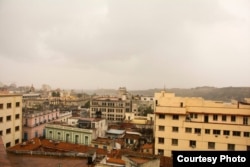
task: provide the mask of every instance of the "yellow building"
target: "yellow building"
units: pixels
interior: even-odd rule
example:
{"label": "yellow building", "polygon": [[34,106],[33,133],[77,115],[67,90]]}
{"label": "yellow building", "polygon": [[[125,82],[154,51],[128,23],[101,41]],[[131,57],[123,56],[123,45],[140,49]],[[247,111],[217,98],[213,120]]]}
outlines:
{"label": "yellow building", "polygon": [[176,97],[175,94],[163,91],[159,93],[155,93],[155,154],[160,154],[166,156],[171,156],[171,150],[193,150],[195,151],[200,150],[250,150],[250,104],[237,102],[238,103],[228,103],[205,100],[202,98],[180,97]]}
{"label": "yellow building", "polygon": [[6,148],[13,146],[22,142],[22,97],[21,95],[7,94],[1,94],[0,97],[0,136],[2,136],[3,142]]}

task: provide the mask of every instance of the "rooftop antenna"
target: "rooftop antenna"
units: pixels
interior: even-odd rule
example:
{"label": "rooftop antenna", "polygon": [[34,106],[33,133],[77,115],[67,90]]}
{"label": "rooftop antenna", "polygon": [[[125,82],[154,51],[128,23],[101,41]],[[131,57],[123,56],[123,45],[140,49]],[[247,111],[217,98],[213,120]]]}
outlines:
{"label": "rooftop antenna", "polygon": [[164,90],[166,93],[165,83],[164,85]]}

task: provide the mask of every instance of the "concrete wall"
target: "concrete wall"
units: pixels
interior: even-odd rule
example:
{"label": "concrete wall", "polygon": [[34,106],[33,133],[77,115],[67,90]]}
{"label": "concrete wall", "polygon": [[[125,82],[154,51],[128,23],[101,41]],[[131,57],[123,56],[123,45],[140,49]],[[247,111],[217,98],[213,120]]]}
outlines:
{"label": "concrete wall", "polygon": [[[2,134],[2,136],[4,147],[8,143],[9,146],[13,146],[22,142],[22,96],[20,95],[14,95],[8,94],[10,95],[0,95],[0,106],[1,104],[2,108],[0,108],[0,119],[2,120],[0,123],[0,130]],[[7,108],[7,103],[11,104],[11,108]],[[7,134],[7,129],[10,129],[11,132]],[[7,120],[8,115],[9,116],[11,117],[11,120]],[[15,128],[20,127],[17,129]]]}

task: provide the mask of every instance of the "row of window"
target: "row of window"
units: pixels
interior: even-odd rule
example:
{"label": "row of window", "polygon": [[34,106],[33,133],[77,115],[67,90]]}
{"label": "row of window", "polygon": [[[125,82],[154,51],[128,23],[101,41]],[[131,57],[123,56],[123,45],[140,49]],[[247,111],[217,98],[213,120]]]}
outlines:
{"label": "row of window", "polygon": [[[243,125],[248,125],[248,117],[244,116],[243,119]],[[221,118],[222,121],[225,122],[226,122],[228,117],[230,116],[227,115],[222,115]],[[194,113],[191,113],[190,116],[190,118],[196,118],[194,119],[198,118],[198,114]],[[230,117],[231,121],[232,122],[236,122],[236,117],[235,115],[231,115]],[[179,120],[179,115],[172,115],[172,120]],[[213,116],[213,121],[218,121],[218,116],[219,115],[215,114]],[[159,119],[165,119],[166,115],[165,117],[165,114],[159,114]],[[205,115],[204,122],[208,122],[208,115]],[[187,118],[189,118],[188,116]]]}
{"label": "row of window", "polygon": [[[215,149],[215,142],[208,142],[207,144],[207,148],[210,149]],[[190,140],[189,143],[189,147],[195,148],[197,143],[195,140]],[[179,142],[179,140],[177,139],[171,139],[171,144],[174,146],[178,146]],[[228,150],[234,150],[235,146],[235,144],[228,144]],[[158,143],[160,144],[164,144],[164,138],[158,138]]]}
{"label": "row of window", "polygon": [[[232,131],[232,132],[228,130],[224,130],[212,129],[213,130],[209,129],[205,129],[205,134],[211,134],[211,133],[215,135],[220,135],[222,134],[228,136],[232,134],[232,136],[238,136],[240,137],[242,133],[241,131]],[[186,134],[187,133],[192,133],[194,132],[196,134],[201,134],[201,128],[192,128],[194,129],[187,127],[185,129]],[[179,127],[172,127],[172,132],[179,132]],[[165,126],[160,126],[162,125],[158,126],[158,130],[161,131],[165,131]],[[250,137],[250,132],[243,132],[243,136],[246,137]]]}
{"label": "row of window", "polygon": [[[18,132],[20,130],[20,126],[16,126],[15,128],[15,132]],[[6,134],[10,134],[11,132],[11,128],[7,128],[9,129],[6,129]],[[3,136],[3,130],[0,131],[0,136]]]}
{"label": "row of window", "polygon": [[[6,121],[11,121],[12,120],[11,115],[7,116],[6,117]],[[20,114],[16,114],[15,117],[16,120],[20,119]],[[3,117],[0,117],[0,123],[3,123]]]}
{"label": "row of window", "polygon": [[[114,106],[123,107],[124,106],[123,103],[117,103],[107,102],[103,102],[102,101],[101,106],[112,106],[110,107]],[[94,101],[92,101],[92,106],[98,106],[99,105],[98,102]],[[125,103],[125,106],[130,106],[130,103]]]}
{"label": "row of window", "polygon": [[[12,108],[12,103],[6,103],[6,108],[8,109]],[[14,107],[20,107],[20,102],[16,102],[15,104],[16,106]],[[4,109],[4,104],[2,103],[0,103],[0,109]]]}
{"label": "row of window", "polygon": [[[207,149],[215,149],[216,147],[216,143],[214,142],[208,142],[207,145]],[[227,144],[227,150],[230,151],[234,151],[235,149],[235,144]],[[189,143],[189,147],[195,148],[197,143],[195,140],[190,140]],[[171,141],[173,146],[178,146],[178,139],[172,139],[172,141]],[[164,150],[162,149],[158,149],[158,154],[163,155],[164,155]]]}
{"label": "row of window", "polygon": [[[84,144],[88,145],[89,143],[89,137],[87,136],[83,136],[85,137],[81,139],[83,140],[84,138]],[[75,141],[74,139],[75,144],[78,144],[80,140],[79,141],[80,136],[79,135],[75,135],[75,139],[74,137]],[[65,136],[66,142],[69,142],[71,137],[73,136],[69,136],[71,135],[67,133]],[[62,137],[61,136],[61,132],[58,132],[57,134],[57,138],[58,140],[62,140],[64,138]],[[52,132],[53,131],[49,131],[49,136],[47,136],[51,139],[54,139]]]}

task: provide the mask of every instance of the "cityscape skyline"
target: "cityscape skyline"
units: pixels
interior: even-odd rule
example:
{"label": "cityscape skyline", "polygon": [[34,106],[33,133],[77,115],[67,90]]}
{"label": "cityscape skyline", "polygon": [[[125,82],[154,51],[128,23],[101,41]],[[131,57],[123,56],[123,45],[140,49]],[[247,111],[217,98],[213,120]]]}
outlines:
{"label": "cityscape skyline", "polygon": [[123,86],[130,90],[157,88],[181,88],[190,88],[202,86],[227,87],[249,87],[250,79],[245,75],[250,69],[249,63],[250,47],[250,2],[243,0],[238,1],[220,0],[198,1],[194,0],[188,1],[145,1],[141,2],[135,1],[52,1],[9,1],[2,0],[0,4],[0,20],[2,24],[0,28],[0,74],[1,82],[5,84],[30,85],[39,88],[44,84],[49,84],[52,88],[73,89],[103,89],[117,88]]}

